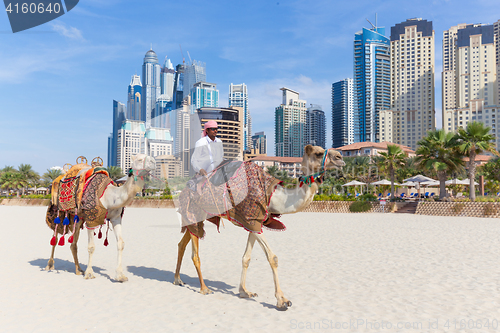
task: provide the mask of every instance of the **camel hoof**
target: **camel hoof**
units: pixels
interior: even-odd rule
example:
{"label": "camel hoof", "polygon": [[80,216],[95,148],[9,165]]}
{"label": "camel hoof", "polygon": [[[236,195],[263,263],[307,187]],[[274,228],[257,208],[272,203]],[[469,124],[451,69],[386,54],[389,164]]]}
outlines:
{"label": "camel hoof", "polygon": [[54,269],[54,265],[48,265],[45,267],[45,271],[50,271]]}
{"label": "camel hoof", "polygon": [[214,292],[207,288],[204,289],[202,289],[201,288],[200,293],[204,295],[212,294]]}
{"label": "camel hoof", "polygon": [[240,292],[240,298],[250,298],[257,297],[258,295],[257,293],[245,292]]}
{"label": "camel hoof", "polygon": [[284,302],[280,304],[279,302],[277,305],[277,309],[281,311],[285,311],[290,307],[292,306],[292,302],[287,300],[287,301]]}
{"label": "camel hoof", "polygon": [[124,282],[128,281],[128,278],[124,275],[119,275],[121,276],[117,276],[116,280],[119,282]]}
{"label": "camel hoof", "polygon": [[176,285],[183,286],[184,284],[184,282],[179,278],[175,278],[173,284]]}
{"label": "camel hoof", "polygon": [[92,272],[88,272],[86,273],[85,274],[85,279],[94,279],[95,277],[94,273]]}

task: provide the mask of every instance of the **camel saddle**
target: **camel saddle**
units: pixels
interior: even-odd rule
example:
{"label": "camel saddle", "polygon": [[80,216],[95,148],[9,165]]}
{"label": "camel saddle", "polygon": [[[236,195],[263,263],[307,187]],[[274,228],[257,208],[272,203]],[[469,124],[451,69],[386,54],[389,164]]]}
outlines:
{"label": "camel saddle", "polygon": [[114,184],[105,168],[99,166],[95,167],[91,167],[85,163],[80,163],[72,166],[65,174],[55,179],[52,185],[52,193],[51,204],[47,211],[46,221],[50,228],[54,230],[54,228],[62,229],[62,226],[58,226],[53,222],[57,216],[64,217],[67,213],[74,217],[75,213],[86,222],[87,228],[94,228],[105,223],[107,213],[106,209],[99,200],[102,195],[109,184]]}
{"label": "camel saddle", "polygon": [[[204,234],[203,223],[205,219],[219,226],[220,218],[226,218],[236,225],[242,227],[251,232],[262,233],[262,226],[276,230],[284,230],[285,226],[277,220],[278,215],[270,214],[267,209],[272,195],[280,181],[267,173],[260,167],[252,162],[231,162],[223,167],[229,172],[221,174],[218,170],[213,173],[218,180],[212,181],[209,177],[202,185],[201,194],[187,187],[182,191],[179,197],[179,212],[185,221],[182,230],[188,228],[191,233],[201,238]],[[219,181],[224,178],[224,182]]]}

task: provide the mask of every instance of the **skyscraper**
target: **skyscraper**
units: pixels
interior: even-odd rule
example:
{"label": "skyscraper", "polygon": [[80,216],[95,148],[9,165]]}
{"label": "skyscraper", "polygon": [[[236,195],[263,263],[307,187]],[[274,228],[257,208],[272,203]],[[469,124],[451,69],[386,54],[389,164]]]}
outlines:
{"label": "skyscraper", "polygon": [[113,130],[109,139],[108,140],[108,166],[115,166],[119,165],[118,162],[117,152],[118,148],[118,135],[123,123],[126,119],[126,113],[127,111],[125,105],[119,101],[113,100]]}
{"label": "skyscraper", "polygon": [[319,146],[326,148],[326,119],[325,114],[321,106],[311,104],[311,106],[307,109],[306,114],[306,144],[309,144]]}
{"label": "skyscraper", "polygon": [[153,110],[157,99],[160,95],[160,82],[161,66],[159,65],[157,55],[153,50],[149,50],[145,55],[142,70],[142,109],[141,120],[145,122],[146,128],[151,127],[151,119]]}
{"label": "skyscraper", "polygon": [[[415,150],[420,139],[426,136],[428,131],[435,129],[435,103],[434,80],[434,32],[432,26],[432,21],[417,19],[410,19],[391,27],[391,102],[390,109],[392,113],[390,118],[385,119],[386,129],[392,127],[392,142],[408,146]],[[387,122],[392,122],[391,126]]]}
{"label": "skyscraper", "polygon": [[302,157],[304,152],[305,143],[306,107],[306,100],[299,100],[299,93],[287,88],[281,88],[283,93],[282,98],[282,104],[275,108],[275,152],[276,156],[291,157]]}
{"label": "skyscraper", "polygon": [[332,147],[336,148],[354,143],[354,108],[355,104],[353,83],[353,79],[348,78],[332,84]]}
{"label": "skyscraper", "polygon": [[191,98],[191,103],[192,113],[194,113],[194,110],[198,109],[202,107],[219,107],[219,91],[216,89],[217,85],[212,83],[202,82],[196,82],[193,87],[190,94]]}
{"label": "skyscraper", "polygon": [[[456,94],[456,74],[457,54],[456,50],[457,46],[457,31],[466,27],[466,24],[461,24],[451,27],[450,29],[443,32],[443,61],[442,84],[442,108],[443,114],[448,109],[453,109],[457,107]],[[445,128],[445,117],[442,117],[442,128]]]}
{"label": "skyscraper", "polygon": [[[443,129],[453,132],[460,128],[465,128],[470,121],[480,121],[493,128],[491,132],[495,133],[495,119],[498,101],[498,89],[495,38],[493,25],[470,24],[460,26],[454,35],[454,46],[442,51],[452,54],[455,60],[455,65],[452,73],[446,76],[443,72],[443,95],[448,95],[450,99],[443,110]],[[454,86],[448,82],[450,76],[454,76]],[[443,44],[443,48],[448,45]]]}
{"label": "skyscraper", "polygon": [[132,162],[131,157],[140,153],[144,153],[144,142],[145,126],[143,121],[130,120],[126,120],[121,124],[117,134],[116,162],[116,163],[122,170],[125,174],[132,166]]}
{"label": "skyscraper", "polygon": [[243,120],[244,150],[250,149],[252,144],[251,143],[251,119],[248,107],[248,95],[247,88],[246,84],[242,83],[243,84],[234,85],[231,83],[229,88],[228,103],[229,107],[234,106],[243,108]]}
{"label": "skyscraper", "polygon": [[206,82],[206,64],[199,61],[193,60],[190,64],[184,65],[183,84],[183,93],[184,97],[189,96],[192,89],[195,83],[200,82]]}
{"label": "skyscraper", "polygon": [[175,70],[170,60],[165,56],[165,61],[163,67],[161,68],[160,81],[160,93],[166,100],[171,101],[173,100]]}
{"label": "skyscraper", "polygon": [[366,141],[379,142],[379,112],[389,108],[390,104],[390,45],[389,38],[385,36],[385,28],[375,26],[371,29],[362,28],[362,31],[356,33],[354,41],[354,92],[355,96],[354,119],[354,142],[362,142]]}
{"label": "skyscraper", "polygon": [[174,110],[182,107],[182,102],[184,97],[183,92],[184,70],[184,64],[178,64],[176,67],[174,80],[173,99],[173,106],[172,106]]}
{"label": "skyscraper", "polygon": [[140,77],[136,75],[133,75],[128,89],[127,110],[127,114],[126,118],[132,120],[141,120],[141,101],[142,87]]}
{"label": "skyscraper", "polygon": [[262,131],[263,132],[258,132],[253,135],[252,138],[252,149],[255,149],[255,153],[258,154],[267,154],[267,142],[265,133]]}

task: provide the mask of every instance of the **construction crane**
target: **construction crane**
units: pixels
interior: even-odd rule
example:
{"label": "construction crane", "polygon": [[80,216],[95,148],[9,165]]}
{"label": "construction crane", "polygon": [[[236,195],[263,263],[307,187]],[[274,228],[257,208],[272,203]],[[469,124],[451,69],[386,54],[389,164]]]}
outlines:
{"label": "construction crane", "polygon": [[185,60],[182,49],[181,44],[179,44],[180,49],[183,60],[183,65],[185,65]]}

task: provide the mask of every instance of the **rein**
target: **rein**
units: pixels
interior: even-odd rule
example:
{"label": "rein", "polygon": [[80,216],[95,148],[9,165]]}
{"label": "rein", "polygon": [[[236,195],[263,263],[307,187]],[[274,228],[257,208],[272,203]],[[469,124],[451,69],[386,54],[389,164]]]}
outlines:
{"label": "rein", "polygon": [[322,183],[324,174],[326,171],[325,166],[326,168],[326,158],[328,154],[329,150],[333,149],[334,148],[330,148],[326,150],[325,151],[322,158],[321,166],[321,170],[318,172],[314,173],[310,175],[302,176],[299,177],[299,187],[302,187],[304,183],[310,187],[315,182],[316,182],[320,184]]}

